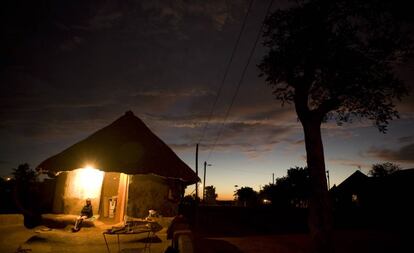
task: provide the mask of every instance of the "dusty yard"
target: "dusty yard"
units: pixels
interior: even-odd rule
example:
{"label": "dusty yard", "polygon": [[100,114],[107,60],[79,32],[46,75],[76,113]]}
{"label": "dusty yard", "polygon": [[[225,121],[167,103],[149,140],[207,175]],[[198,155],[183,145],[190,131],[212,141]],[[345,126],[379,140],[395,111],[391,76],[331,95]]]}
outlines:
{"label": "dusty yard", "polygon": [[[196,249],[198,253],[260,253],[304,253],[308,252],[310,240],[309,236],[305,234],[287,234],[285,235],[256,235],[237,237],[203,238],[197,240]],[[409,240],[412,240],[407,232],[401,231],[365,230],[343,230],[336,231],[334,237],[336,253],[346,253],[350,252],[355,253],[387,253],[391,252],[396,253],[411,252],[413,248]]]}
{"label": "dusty yard", "polygon": [[[40,226],[33,229],[28,229],[19,224],[14,224],[10,225],[0,225],[0,253],[30,252],[38,253],[51,252],[72,252],[81,253],[108,252],[102,233],[109,226],[85,227],[75,234],[70,231],[73,226],[67,226],[63,228],[49,230],[46,226]],[[120,235],[121,249],[134,249],[143,248],[146,241],[146,234],[140,234],[136,235]],[[156,253],[163,253],[170,244],[170,241],[166,239],[166,226],[162,230],[156,233],[156,237],[153,238],[151,246],[151,252]],[[117,237],[110,234],[107,238],[110,252],[118,252]]]}
{"label": "dusty yard", "polygon": [[[19,224],[0,224],[0,253],[29,252],[72,252],[81,253],[108,252],[102,233],[110,225],[100,225],[96,227],[86,227],[77,233],[72,233],[69,226],[49,230],[44,226],[40,226],[33,229],[28,229]],[[195,237],[195,253],[202,253],[303,253],[308,251],[310,242],[308,234],[291,234],[257,235],[252,234],[243,236],[207,237]],[[357,253],[366,253],[373,252],[378,253],[387,252],[399,253],[412,251],[411,232],[400,230],[339,230],[335,232],[334,237],[336,253],[352,252]],[[167,224],[163,224],[163,228],[157,235],[151,246],[151,253],[163,253],[171,243],[166,237]],[[145,243],[145,235],[124,235],[120,237],[122,249],[134,249],[143,248]],[[109,236],[108,241],[110,252],[117,252],[118,248],[116,236]]]}

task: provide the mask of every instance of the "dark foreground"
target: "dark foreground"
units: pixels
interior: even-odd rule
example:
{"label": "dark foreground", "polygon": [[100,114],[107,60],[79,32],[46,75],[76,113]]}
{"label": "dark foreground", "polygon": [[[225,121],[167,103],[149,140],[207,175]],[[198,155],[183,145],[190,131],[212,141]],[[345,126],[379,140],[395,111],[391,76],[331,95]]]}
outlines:
{"label": "dark foreground", "polygon": [[[279,234],[277,235],[250,235],[234,237],[200,238],[196,240],[195,248],[197,253],[275,253],[303,253],[308,252],[310,241],[308,234]],[[394,252],[398,253],[409,252],[413,249],[412,242],[410,244],[410,233],[402,231],[365,230],[340,230],[335,232],[334,236],[335,248],[335,253],[343,253],[347,252],[358,253],[364,253],[373,252],[377,253]]]}
{"label": "dark foreground", "polygon": [[[18,252],[19,245],[23,249],[31,249],[27,252],[86,252],[90,253],[107,252],[104,242],[101,237],[101,231],[97,229],[86,229],[77,234],[72,234],[63,230],[57,230],[41,234],[37,233],[33,230],[29,230],[21,227],[8,227],[10,228],[2,227],[0,239],[0,252]],[[195,237],[194,252],[199,253],[301,253],[308,252],[310,240],[308,234],[279,234],[275,235],[255,235],[216,237]],[[335,232],[335,253],[342,253],[348,252],[359,253],[366,253],[373,252],[377,253],[388,252],[399,253],[412,252],[412,242],[410,242],[410,233],[401,231],[359,230],[341,230]],[[164,235],[159,235],[160,240],[152,245],[151,252],[156,253],[163,253],[169,244]],[[132,239],[124,238],[122,246],[125,248],[139,248],[140,241],[136,238]],[[117,251],[115,242],[111,241],[110,244],[111,251]]]}
{"label": "dark foreground", "polygon": [[[282,216],[276,215],[272,211],[266,212],[255,209],[219,208],[205,208],[198,212],[197,225],[193,227],[194,243],[194,252],[199,253],[268,253],[272,252],[283,253],[297,253],[308,252],[310,244],[310,238],[306,230],[306,216],[301,212],[297,213],[291,212]],[[0,253],[25,252],[16,250],[20,247],[28,252],[76,252],[81,253],[108,252],[101,233],[110,225],[97,223],[95,227],[86,227],[77,233],[70,233],[71,226],[55,228],[49,231],[43,230],[44,226],[28,229],[23,226],[23,215],[0,215],[1,220],[0,227]],[[353,252],[357,253],[382,252],[413,252],[411,223],[408,219],[402,224],[394,215],[393,222],[381,223],[381,227],[361,227],[360,223],[358,228],[351,222],[359,219],[350,219],[335,230],[333,238],[336,253]],[[157,240],[152,242],[151,253],[164,253],[166,249],[172,243],[167,238],[167,230],[171,220],[166,218],[162,223],[163,229],[157,233]],[[133,249],[142,248],[143,244],[142,237],[130,235],[122,238],[122,248]],[[109,247],[113,253],[117,251],[117,246],[115,238],[109,238]],[[13,220],[12,217],[20,219]]]}

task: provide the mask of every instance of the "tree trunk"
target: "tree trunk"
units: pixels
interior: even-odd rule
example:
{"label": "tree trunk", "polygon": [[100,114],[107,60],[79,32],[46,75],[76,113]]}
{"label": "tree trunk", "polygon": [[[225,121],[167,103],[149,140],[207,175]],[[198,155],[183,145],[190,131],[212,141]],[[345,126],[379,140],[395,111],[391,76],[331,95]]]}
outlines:
{"label": "tree trunk", "polygon": [[313,116],[301,120],[304,130],[306,151],[307,157],[307,165],[309,169],[311,186],[311,195],[309,211],[309,226],[312,239],[312,247],[311,252],[318,253],[333,253],[332,232],[332,211],[330,207],[330,202],[325,173],[325,166],[324,153],[321,132],[321,118]]}

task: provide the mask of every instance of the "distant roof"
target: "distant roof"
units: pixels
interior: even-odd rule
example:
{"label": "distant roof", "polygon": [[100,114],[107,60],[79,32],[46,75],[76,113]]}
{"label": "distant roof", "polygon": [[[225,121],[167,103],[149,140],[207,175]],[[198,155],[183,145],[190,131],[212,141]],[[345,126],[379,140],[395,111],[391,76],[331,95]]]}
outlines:
{"label": "distant roof", "polygon": [[36,169],[49,172],[56,173],[60,171],[68,171],[84,167],[90,165],[101,170],[108,172],[122,172],[128,174],[154,174],[169,178],[174,178],[179,179],[188,184],[196,183],[199,179],[191,168],[186,164],[160,139],[137,117],[131,111],[127,111],[122,117],[83,140],[73,145],[60,153],[53,156],[42,162]]}
{"label": "distant roof", "polygon": [[368,181],[369,177],[360,171],[358,170],[356,170],[356,171],[341,183],[338,186],[337,185],[335,190],[337,191],[340,189],[353,189],[351,188],[362,186]]}
{"label": "distant roof", "polygon": [[404,169],[398,170],[392,173],[391,175],[395,176],[404,177],[408,176],[409,177],[413,177],[414,175],[414,168],[409,168],[411,169]]}

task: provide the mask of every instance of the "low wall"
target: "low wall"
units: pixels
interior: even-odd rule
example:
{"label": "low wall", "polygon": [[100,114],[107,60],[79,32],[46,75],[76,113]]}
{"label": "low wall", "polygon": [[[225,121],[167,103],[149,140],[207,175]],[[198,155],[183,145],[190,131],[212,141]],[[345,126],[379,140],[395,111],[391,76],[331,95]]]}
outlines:
{"label": "low wall", "polygon": [[201,233],[206,236],[216,237],[232,235],[232,236],[256,233],[275,233],[298,232],[307,232],[307,209],[286,209],[284,210],[271,207],[239,207],[217,206],[200,206],[197,210],[197,217],[190,217],[192,223],[195,227],[198,233]]}
{"label": "low wall", "polygon": [[23,225],[24,221],[24,216],[21,214],[1,214],[0,217],[0,226],[7,225]]}
{"label": "low wall", "polygon": [[[77,215],[63,214],[42,214],[42,224],[48,227],[53,228],[63,228],[67,226],[68,225],[74,225],[77,217],[79,217]],[[95,226],[94,221],[100,216],[94,216],[94,218],[90,219],[85,219],[82,224],[82,227],[91,227]]]}

